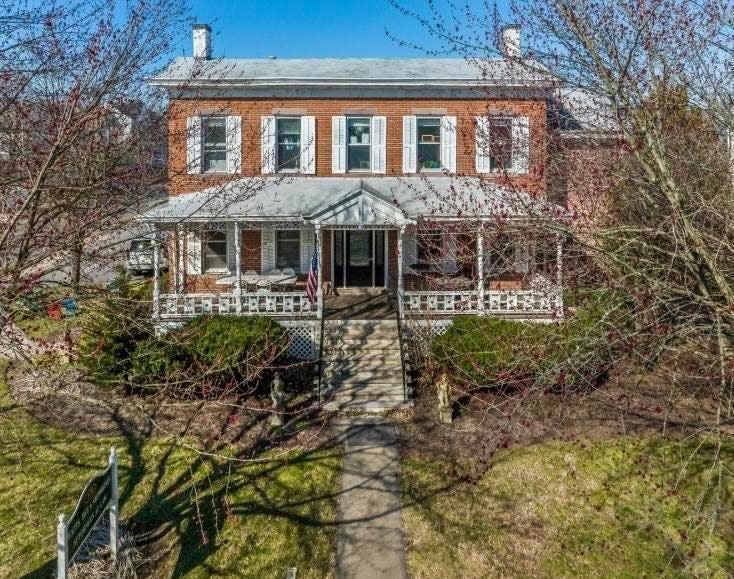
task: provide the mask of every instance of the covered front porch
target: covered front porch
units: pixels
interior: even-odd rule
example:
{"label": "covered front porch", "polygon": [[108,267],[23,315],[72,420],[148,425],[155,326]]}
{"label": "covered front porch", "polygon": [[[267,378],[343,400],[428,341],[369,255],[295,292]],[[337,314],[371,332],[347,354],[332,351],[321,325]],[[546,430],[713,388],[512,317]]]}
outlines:
{"label": "covered front porch", "polygon": [[[192,202],[204,192],[175,198],[144,216],[159,241],[154,248],[153,316],[160,320],[182,320],[203,314],[264,315],[292,319],[322,319],[325,314],[325,299],[362,289],[381,290],[389,294],[399,317],[448,317],[461,314],[500,315],[518,318],[556,318],[562,315],[562,243],[560,237],[537,236],[522,215],[499,221],[493,216],[425,218],[409,203],[391,202],[369,182],[339,179],[351,188],[328,203],[312,204],[289,215],[261,205],[256,208],[232,204],[218,211],[192,211]],[[166,247],[170,271],[164,280],[160,274],[160,253]],[[323,182],[333,188],[335,179],[308,179]]]}

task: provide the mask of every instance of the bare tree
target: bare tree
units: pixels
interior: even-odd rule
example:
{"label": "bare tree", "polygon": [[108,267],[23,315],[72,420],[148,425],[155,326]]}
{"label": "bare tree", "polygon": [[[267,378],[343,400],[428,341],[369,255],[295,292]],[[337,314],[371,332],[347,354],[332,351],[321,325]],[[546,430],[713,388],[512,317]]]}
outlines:
{"label": "bare tree", "polygon": [[22,2],[3,2],[3,43],[0,47],[0,69],[3,79],[0,95],[0,133],[2,137],[2,155],[0,159],[0,192],[3,202],[3,230],[0,236],[0,292],[5,320],[13,302],[55,272],[71,269],[71,290],[79,292],[82,262],[90,266],[103,242],[90,251],[86,242],[121,226],[161,188],[165,175],[159,159],[165,137],[164,94],[149,87],[146,79],[164,63],[162,59],[170,52],[186,15],[186,4],[180,0],[164,0],[164,4],[142,0],[124,4],[110,0],[73,4],[52,1],[41,8]]}

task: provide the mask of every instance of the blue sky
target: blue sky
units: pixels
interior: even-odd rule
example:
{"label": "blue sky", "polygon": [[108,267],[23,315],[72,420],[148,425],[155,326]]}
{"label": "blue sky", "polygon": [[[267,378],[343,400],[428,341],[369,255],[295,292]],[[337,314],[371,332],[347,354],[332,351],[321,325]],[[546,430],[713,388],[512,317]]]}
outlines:
{"label": "blue sky", "polygon": [[[385,35],[385,27],[409,40],[431,43],[431,38],[412,20],[404,17],[384,0],[191,0],[192,14],[198,22],[209,23],[213,29],[214,57],[264,58],[272,55],[283,58],[308,57],[407,57],[424,55],[417,50],[399,46]],[[186,38],[180,47],[179,54],[191,55],[190,39]],[[406,5],[418,8],[425,5],[425,0],[403,0]]]}

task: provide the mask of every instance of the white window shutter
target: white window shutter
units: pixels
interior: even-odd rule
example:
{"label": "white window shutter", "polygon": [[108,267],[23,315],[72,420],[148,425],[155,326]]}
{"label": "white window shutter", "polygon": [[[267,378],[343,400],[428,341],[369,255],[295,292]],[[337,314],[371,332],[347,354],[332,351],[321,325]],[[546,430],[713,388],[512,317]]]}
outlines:
{"label": "white window shutter", "polygon": [[491,166],[489,140],[489,119],[484,116],[477,116],[475,120],[476,124],[476,135],[475,139],[476,153],[476,171],[479,173],[487,173],[491,172]]}
{"label": "white window shutter", "polygon": [[187,174],[197,174],[201,173],[201,134],[202,128],[200,116],[187,117]]}
{"label": "white window shutter", "polygon": [[277,160],[276,157],[276,119],[274,115],[261,117],[261,173],[266,174],[275,173]]}
{"label": "white window shutter", "polygon": [[241,172],[241,116],[228,116],[226,119],[226,133],[227,155],[227,171],[231,174],[237,174]]}
{"label": "white window shutter", "polygon": [[300,233],[300,239],[301,273],[307,273],[309,270],[311,261],[315,247],[315,231],[312,229],[302,229]]}
{"label": "white window shutter", "polygon": [[528,173],[529,167],[529,150],[530,146],[529,129],[529,121],[528,117],[514,117],[512,121],[512,173],[523,174]]}
{"label": "white window shutter", "polygon": [[416,173],[416,141],[417,137],[416,130],[416,116],[403,116],[403,173]]}
{"label": "white window shutter", "polygon": [[346,172],[346,116],[332,116],[332,174],[340,174]]}
{"label": "white window shutter", "polygon": [[186,239],[186,273],[197,275],[202,273],[202,252],[200,235],[196,232],[188,232]]}
{"label": "white window shutter", "polygon": [[415,234],[411,233],[405,233],[402,239],[403,265],[405,269],[412,270],[412,266],[417,262],[417,246]]}
{"label": "white window shutter", "polygon": [[276,258],[275,254],[276,250],[275,245],[275,230],[271,229],[261,229],[261,271],[264,275],[275,268]]}
{"label": "white window shutter", "polygon": [[386,117],[382,116],[373,116],[371,119],[371,125],[370,129],[371,135],[371,169],[372,173],[382,174],[386,173]]}
{"label": "white window shutter", "polygon": [[301,116],[301,172],[307,174],[315,174],[316,170],[316,129],[314,116]]}
{"label": "white window shutter", "polygon": [[235,236],[234,223],[228,222],[226,225],[226,247],[227,265],[228,271],[232,274],[236,272],[235,242],[236,244]]}
{"label": "white window shutter", "polygon": [[452,173],[456,173],[456,166],[457,118],[454,116],[443,116],[441,120],[441,161],[444,169]]}

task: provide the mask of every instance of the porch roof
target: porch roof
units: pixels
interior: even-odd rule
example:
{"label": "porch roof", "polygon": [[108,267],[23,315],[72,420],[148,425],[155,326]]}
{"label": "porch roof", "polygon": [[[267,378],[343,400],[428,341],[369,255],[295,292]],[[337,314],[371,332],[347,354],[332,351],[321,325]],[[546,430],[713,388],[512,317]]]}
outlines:
{"label": "porch roof", "polygon": [[439,219],[463,219],[500,217],[512,219],[533,216],[557,217],[566,211],[561,207],[535,198],[523,191],[511,191],[498,185],[484,182],[478,178],[452,177],[370,177],[366,178],[344,177],[278,177],[241,178],[225,185],[171,197],[142,215],[140,220],[152,223],[188,221],[244,221],[259,222],[288,221],[319,222],[327,226],[362,225],[371,226],[395,226],[415,222],[418,218]]}

